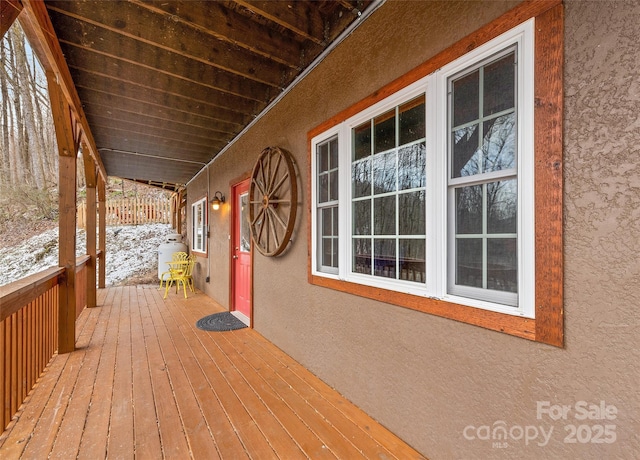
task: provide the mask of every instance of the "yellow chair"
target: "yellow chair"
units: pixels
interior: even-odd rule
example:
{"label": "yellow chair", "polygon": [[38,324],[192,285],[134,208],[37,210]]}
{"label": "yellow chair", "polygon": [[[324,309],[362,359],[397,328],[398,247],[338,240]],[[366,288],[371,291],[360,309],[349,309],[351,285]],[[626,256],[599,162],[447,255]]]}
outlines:
{"label": "yellow chair", "polygon": [[[174,281],[176,284],[176,293],[178,292],[181,282],[182,284],[185,298],[187,298],[187,285],[192,292],[195,292],[193,284],[192,274],[196,259],[196,255],[191,255],[184,261],[176,261],[174,265],[182,267],[174,270],[170,270],[170,277],[165,284],[165,293],[164,298],[167,297],[169,288],[173,285]],[[174,264],[172,261],[170,264]]]}
{"label": "yellow chair", "polygon": [[[171,276],[172,270],[176,270],[181,268],[179,264],[171,265],[175,262],[187,261],[188,255],[186,252],[177,252],[172,254],[172,259],[169,265],[169,270],[162,272],[160,278],[159,289],[162,289],[163,285],[163,281],[166,284]],[[165,276],[169,277],[165,280]]]}

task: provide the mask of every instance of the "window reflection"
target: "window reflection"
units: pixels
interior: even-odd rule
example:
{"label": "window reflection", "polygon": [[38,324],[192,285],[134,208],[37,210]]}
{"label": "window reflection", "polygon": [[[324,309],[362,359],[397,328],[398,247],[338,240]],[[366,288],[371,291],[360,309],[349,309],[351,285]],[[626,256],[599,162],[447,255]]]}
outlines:
{"label": "window reflection", "polygon": [[[425,97],[422,95],[352,129],[354,152],[351,169],[352,193],[352,229],[353,241],[353,272],[422,283],[426,281],[425,272],[426,190]],[[371,137],[373,131],[373,146]]]}

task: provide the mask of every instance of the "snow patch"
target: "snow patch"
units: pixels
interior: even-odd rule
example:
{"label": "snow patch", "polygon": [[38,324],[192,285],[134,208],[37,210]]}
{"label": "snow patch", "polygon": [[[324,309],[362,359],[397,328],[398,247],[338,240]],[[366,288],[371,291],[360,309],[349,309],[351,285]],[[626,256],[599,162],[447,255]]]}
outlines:
{"label": "snow patch", "polygon": [[[148,225],[107,227],[106,232],[106,285],[111,286],[119,283],[133,276],[145,273],[152,270],[157,272],[158,254],[158,248],[165,240],[168,234],[176,233],[169,224],[146,224]],[[56,228],[26,240],[18,246],[11,248],[5,248],[0,251],[0,266],[6,267],[0,273],[0,286],[1,286],[58,265],[58,229]],[[76,255],[80,256],[86,253],[86,234],[84,230],[78,230],[76,237]]]}

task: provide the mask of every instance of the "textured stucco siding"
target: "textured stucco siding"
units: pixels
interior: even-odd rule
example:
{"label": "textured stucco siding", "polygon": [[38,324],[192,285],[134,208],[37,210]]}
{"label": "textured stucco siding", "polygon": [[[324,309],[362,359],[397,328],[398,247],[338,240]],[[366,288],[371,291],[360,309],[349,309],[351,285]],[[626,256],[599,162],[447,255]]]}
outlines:
{"label": "textured stucco siding", "polygon": [[[277,145],[294,153],[299,176],[299,212],[292,244],[284,255],[273,259],[254,254],[254,327],[261,333],[431,459],[467,458],[638,458],[640,423],[640,96],[640,3],[636,1],[570,1],[565,2],[564,212],[565,304],[565,347],[561,349],[485,329],[311,285],[307,282],[308,183],[307,132],[513,7],[517,2],[479,2],[390,1],[384,4],[276,106],[209,167],[210,194],[220,189],[228,197],[233,180],[249,172],[263,147]],[[226,307],[229,303],[229,204],[210,216],[210,256],[211,283],[204,283],[205,265],[197,274],[197,286]],[[519,428],[553,430],[546,445],[540,431],[537,440],[509,439],[507,447],[492,445],[493,440],[466,439],[465,427],[501,426],[500,420],[517,437]],[[568,424],[615,425],[615,443],[565,443]],[[582,401],[616,407],[615,420],[576,421],[575,405]],[[566,420],[537,419],[536,407],[542,401],[571,407]],[[203,172],[189,187],[190,202],[207,191],[207,174]]]}

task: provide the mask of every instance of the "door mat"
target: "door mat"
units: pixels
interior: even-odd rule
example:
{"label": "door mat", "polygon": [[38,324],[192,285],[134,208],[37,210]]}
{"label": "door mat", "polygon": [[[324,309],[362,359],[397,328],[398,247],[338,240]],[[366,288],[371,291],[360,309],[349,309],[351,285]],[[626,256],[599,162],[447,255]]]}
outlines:
{"label": "door mat", "polygon": [[206,316],[200,319],[196,323],[196,327],[202,330],[209,331],[228,331],[235,330],[247,327],[244,323],[229,312],[223,312]]}

